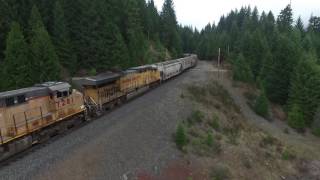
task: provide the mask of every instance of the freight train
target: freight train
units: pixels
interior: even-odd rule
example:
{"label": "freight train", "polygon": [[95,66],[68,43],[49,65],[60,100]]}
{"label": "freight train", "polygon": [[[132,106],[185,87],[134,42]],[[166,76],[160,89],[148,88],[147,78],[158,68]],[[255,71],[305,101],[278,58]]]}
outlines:
{"label": "freight train", "polygon": [[180,59],[153,64],[130,68],[124,71],[118,72],[107,72],[96,76],[75,78],[71,79],[76,89],[72,89],[71,85],[66,82],[48,82],[35,85],[32,87],[10,91],[0,93],[0,161],[2,161],[37,144],[45,141],[56,135],[66,131],[71,128],[77,125],[103,115],[105,111],[125,102],[129,99],[176,76],[197,65],[197,55],[189,55]]}

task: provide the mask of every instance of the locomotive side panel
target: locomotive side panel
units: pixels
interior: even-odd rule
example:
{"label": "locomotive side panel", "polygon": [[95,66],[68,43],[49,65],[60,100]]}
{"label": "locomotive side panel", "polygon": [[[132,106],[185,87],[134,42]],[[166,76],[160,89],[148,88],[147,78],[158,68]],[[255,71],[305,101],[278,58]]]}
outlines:
{"label": "locomotive side panel", "polygon": [[[44,96],[46,97],[41,97],[30,100],[22,104],[14,106],[6,107],[4,111],[4,130],[3,135],[9,137],[13,137],[25,134],[31,131],[33,131],[41,127],[41,126],[45,126],[48,122],[47,120],[52,120],[52,116],[50,112],[49,114],[48,102],[49,96]],[[49,115],[50,119],[46,119]]]}

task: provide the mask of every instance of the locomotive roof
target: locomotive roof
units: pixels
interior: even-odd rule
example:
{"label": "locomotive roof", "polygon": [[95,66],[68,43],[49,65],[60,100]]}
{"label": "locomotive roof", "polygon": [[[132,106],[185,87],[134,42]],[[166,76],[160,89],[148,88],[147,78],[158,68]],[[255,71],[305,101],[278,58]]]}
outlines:
{"label": "locomotive roof", "polygon": [[27,98],[30,97],[34,97],[45,96],[54,91],[64,91],[69,90],[70,86],[71,87],[69,83],[61,82],[45,82],[47,83],[39,84],[34,85],[36,86],[31,87],[14,90],[10,91],[2,92],[0,94],[0,99],[4,99],[7,98],[21,95],[25,95]]}
{"label": "locomotive roof", "polygon": [[22,95],[26,95],[24,96],[29,97],[40,96],[48,94],[48,92],[47,88],[43,87],[29,87],[27,88],[19,89],[10,91],[2,92],[0,94],[0,99],[4,99],[7,98]]}
{"label": "locomotive roof", "polygon": [[46,87],[49,91],[53,92],[56,91],[68,91],[70,89],[71,85],[69,83],[63,82],[46,82],[44,83],[35,85],[35,87]]}
{"label": "locomotive roof", "polygon": [[155,69],[157,68],[151,65],[143,65],[145,66],[141,66],[130,68],[126,71],[130,71],[128,72],[132,71],[140,71],[138,72],[149,70]]}
{"label": "locomotive roof", "polygon": [[77,78],[73,78],[73,82],[82,86],[97,86],[109,83],[114,81],[120,78],[121,76],[122,75],[118,73],[108,72],[106,73],[100,74],[96,76],[84,77]]}

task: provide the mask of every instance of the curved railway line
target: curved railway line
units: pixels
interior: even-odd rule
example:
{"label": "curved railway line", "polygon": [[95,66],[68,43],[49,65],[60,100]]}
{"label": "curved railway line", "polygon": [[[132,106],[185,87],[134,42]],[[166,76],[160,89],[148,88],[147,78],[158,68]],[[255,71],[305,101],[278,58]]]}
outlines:
{"label": "curved railway line", "polygon": [[58,82],[50,82],[23,89],[0,93],[0,132],[1,141],[0,166],[3,166],[13,161],[17,160],[25,154],[32,152],[58,138],[88,123],[93,118],[99,117],[111,109],[134,98],[155,87],[161,83],[173,78],[196,65],[197,58],[194,54],[185,58],[178,59],[155,64],[131,68],[121,73],[108,73],[92,77],[74,78],[73,81],[77,86],[78,91],[72,89],[68,83]]}

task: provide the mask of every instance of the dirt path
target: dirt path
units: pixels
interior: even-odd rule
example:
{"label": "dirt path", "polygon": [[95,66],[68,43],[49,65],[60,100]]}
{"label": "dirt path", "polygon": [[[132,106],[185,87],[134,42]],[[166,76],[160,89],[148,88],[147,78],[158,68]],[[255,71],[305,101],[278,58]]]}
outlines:
{"label": "dirt path", "polygon": [[[227,70],[218,70],[216,66],[211,65],[206,67],[210,70],[209,71],[213,72],[210,78],[220,83],[230,94],[236,104],[240,107],[241,111],[248,121],[252,123],[256,126],[270,134],[282,140],[290,145],[295,146],[295,149],[299,150],[308,157],[314,159],[316,156],[320,161],[320,139],[310,134],[303,135],[296,133],[292,128],[288,127],[286,123],[279,120],[276,120],[272,122],[269,122],[265,119],[259,116],[248,106],[247,101],[243,94],[244,91],[241,88],[233,87]],[[291,129],[289,134],[284,133],[284,129]]]}

